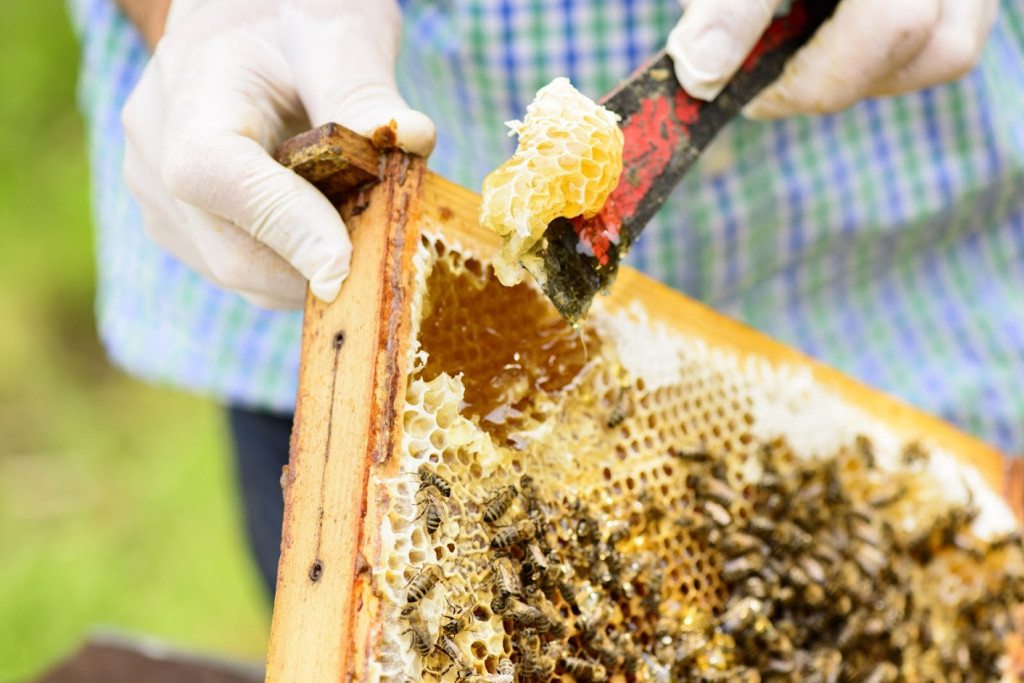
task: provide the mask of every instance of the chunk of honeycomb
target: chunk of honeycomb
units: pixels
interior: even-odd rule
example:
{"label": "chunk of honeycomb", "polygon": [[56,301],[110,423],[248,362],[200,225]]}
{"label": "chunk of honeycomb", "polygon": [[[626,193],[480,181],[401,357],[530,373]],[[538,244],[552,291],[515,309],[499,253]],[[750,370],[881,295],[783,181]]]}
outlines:
{"label": "chunk of honeycomb", "polygon": [[517,283],[523,278],[520,266],[539,247],[548,224],[555,218],[591,217],[600,211],[609,195],[617,186],[622,169],[623,135],[617,124],[618,116],[576,90],[566,78],[557,78],[538,92],[523,121],[508,122],[511,132],[519,135],[518,146],[512,158],[485,178],[482,191],[481,223],[504,238],[504,245],[494,267],[499,280],[508,287]]}
{"label": "chunk of honeycomb", "polygon": [[[641,309],[610,314],[599,305],[579,334],[563,322],[531,283],[502,288],[489,268],[429,238],[418,261],[425,274],[415,309],[416,341],[405,401],[397,474],[370,483],[376,500],[390,501],[379,528],[383,553],[372,565],[384,625],[369,680],[443,682],[757,680],[736,674],[744,658],[766,657],[763,636],[775,627],[796,643],[813,631],[862,645],[846,647],[843,680],[890,680],[891,663],[871,659],[899,645],[901,680],[944,680],[946,670],[978,667],[974,680],[992,680],[981,666],[1004,666],[988,654],[1002,646],[1013,619],[999,612],[999,601],[1019,602],[1005,589],[1024,590],[1024,554],[1018,540],[998,547],[984,544],[1017,528],[1010,510],[973,469],[925,443],[910,448],[888,427],[838,399],[805,372],[746,361],[650,322]],[[789,576],[776,571],[774,591],[789,591],[789,603],[776,599],[777,613],[729,634],[721,626],[744,591],[743,562],[777,563],[795,557]],[[734,531],[757,527],[767,510],[790,499],[765,493],[781,471],[796,500],[772,522],[789,538],[762,554],[728,550]],[[833,615],[824,624],[805,601],[816,589],[792,590],[818,566],[830,574],[818,601],[842,586],[826,607],[856,598],[867,619],[852,636]],[[566,566],[565,590],[547,591],[535,574],[532,590],[522,572],[536,558],[528,543],[496,544],[494,538],[525,528]],[[891,549],[896,540],[916,549],[911,563],[868,580],[873,564],[891,559],[866,545],[872,533]],[[499,562],[518,570],[523,585],[514,589],[515,610],[504,601]],[[450,485],[450,495],[425,496],[419,475],[424,465]],[[703,670],[705,678],[676,670],[691,635],[704,643],[688,665]],[[835,663],[835,651],[824,648],[800,664],[806,669]],[[438,581],[425,591],[412,590],[431,565],[440,569]],[[484,513],[509,486],[517,492],[499,512]],[[819,528],[799,550],[799,525],[811,526],[814,518]],[[706,522],[724,514],[729,518],[715,539]],[[440,521],[432,532],[426,524],[430,505],[437,505]],[[762,680],[808,680],[797,670]],[[420,655],[413,626],[420,624],[427,648]],[[972,516],[954,524],[952,515],[972,509]],[[711,478],[727,489],[708,494]]]}

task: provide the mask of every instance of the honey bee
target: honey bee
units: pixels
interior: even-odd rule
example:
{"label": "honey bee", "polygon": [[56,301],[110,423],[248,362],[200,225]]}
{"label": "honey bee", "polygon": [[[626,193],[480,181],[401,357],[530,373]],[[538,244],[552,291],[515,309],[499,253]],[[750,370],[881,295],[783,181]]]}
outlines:
{"label": "honey bee", "polygon": [[876,458],[873,445],[869,438],[863,435],[858,435],[855,439],[855,451],[865,465],[869,469],[874,469],[876,465]]}
{"label": "honey bee", "polygon": [[533,629],[540,633],[544,633],[550,630],[551,625],[547,617],[541,610],[513,598],[506,599],[506,609],[503,615],[508,617],[523,627]]}
{"label": "honey bee", "polygon": [[552,675],[555,669],[556,659],[542,647],[540,637],[532,634],[519,644],[519,673],[525,679],[546,679]]}
{"label": "honey bee", "polygon": [[422,657],[427,657],[433,649],[433,644],[428,630],[426,624],[418,612],[414,612],[409,615],[409,628],[401,633],[403,634],[412,632],[412,648]]}
{"label": "honey bee", "polygon": [[797,564],[793,564],[787,569],[786,576],[791,584],[799,588],[805,589],[811,583],[809,578],[802,568]]}
{"label": "honey bee", "polygon": [[769,493],[763,505],[764,512],[769,515],[776,518],[784,516],[788,512],[789,504],[789,499],[781,493],[773,492]]}
{"label": "honey bee", "polygon": [[675,520],[676,525],[683,529],[693,532],[702,526],[702,518],[695,514],[694,512],[687,510],[680,514]]}
{"label": "honey bee", "polygon": [[573,583],[574,575],[573,571],[570,567],[563,563],[549,565],[558,569],[554,578],[558,587],[558,591],[562,598],[569,606],[574,614],[580,614],[580,610],[576,598],[576,589]]}
{"label": "honey bee", "polygon": [[722,535],[721,530],[716,524],[705,515],[698,515],[691,511],[684,511],[680,516],[675,519],[675,524],[685,530],[693,538],[702,540],[708,545],[712,547],[717,547],[721,542]]}
{"label": "honey bee", "polygon": [[898,668],[891,662],[884,662],[877,665],[874,669],[860,680],[864,683],[895,683],[899,678],[900,673]]}
{"label": "honey bee", "polygon": [[510,507],[518,492],[515,486],[509,485],[498,492],[486,505],[483,515],[484,521],[492,524],[502,517]]}
{"label": "honey bee", "polygon": [[595,683],[602,683],[608,680],[608,675],[604,666],[599,663],[577,657],[568,656],[560,658],[559,663],[565,670],[568,673],[578,680],[585,681],[592,681]]}
{"label": "honey bee", "polygon": [[440,568],[436,565],[427,565],[411,579],[408,585],[407,598],[407,603],[415,603],[420,601],[433,587],[440,579],[442,574]]}
{"label": "honey bee", "polygon": [[761,683],[761,676],[759,671],[753,668],[744,666],[733,669],[731,681],[735,683]]}
{"label": "honey bee", "polygon": [[865,624],[867,619],[866,613],[860,609],[851,613],[845,621],[836,638],[835,645],[843,650],[847,650],[863,636]]}
{"label": "honey bee", "polygon": [[808,505],[816,505],[827,497],[827,482],[824,476],[826,472],[812,469],[806,469],[800,471],[798,475],[798,483],[794,494],[798,502],[801,506]]}
{"label": "honey bee", "polygon": [[750,576],[759,572],[764,567],[764,558],[760,555],[748,554],[726,561],[721,570],[721,576],[724,581],[728,583],[736,583],[745,579]]}
{"label": "honey bee", "polygon": [[657,644],[664,645],[669,645],[674,638],[679,634],[679,626],[676,619],[665,616],[660,616],[656,621],[654,627],[654,637]]}
{"label": "honey bee", "polygon": [[757,487],[762,493],[788,495],[789,491],[788,485],[786,479],[776,471],[769,469],[767,465],[765,471],[757,483]]}
{"label": "honey bee", "polygon": [[501,658],[498,663],[496,673],[474,676],[468,679],[466,683],[515,683],[517,667],[509,658]]}
{"label": "honey bee", "polygon": [[787,520],[782,520],[776,526],[775,539],[784,547],[796,552],[802,551],[809,547],[813,542],[813,538],[810,534],[795,523]]}
{"label": "honey bee", "polygon": [[696,445],[682,449],[675,449],[672,453],[675,457],[690,463],[703,464],[710,462],[711,458],[711,454],[704,439],[701,439]]}
{"label": "honey bee", "polygon": [[765,603],[757,598],[745,597],[734,602],[721,616],[719,620],[719,628],[725,633],[730,635],[749,628],[757,618],[765,614]]}
{"label": "honey bee", "polygon": [[624,659],[622,667],[622,671],[628,675],[636,675],[640,669],[642,661],[640,648],[637,647],[631,634],[627,632],[621,632],[616,635],[614,642],[616,646],[623,655]]}
{"label": "honey bee", "polygon": [[474,675],[464,679],[469,683],[515,683],[515,670],[513,667],[513,673],[508,674],[504,674],[500,672],[494,674]]}
{"label": "honey bee", "polygon": [[558,591],[558,585],[562,570],[561,559],[557,552],[552,550],[546,555],[546,567],[541,571],[538,582],[541,590],[548,600],[554,600]]}
{"label": "honey bee", "polygon": [[820,586],[824,585],[827,579],[825,570],[821,563],[813,555],[805,554],[800,556],[797,562],[808,580]]}
{"label": "honey bee", "polygon": [[705,513],[715,524],[721,528],[725,528],[732,524],[732,515],[725,507],[713,500],[706,500],[702,502],[702,507]]}
{"label": "honey bee", "polygon": [[619,650],[603,630],[592,626],[587,626],[582,631],[584,642],[587,648],[596,655],[606,668],[615,671],[620,669],[624,663],[626,657]]}
{"label": "honey bee", "polygon": [[433,491],[436,487],[431,486],[423,490],[423,494],[426,506],[423,512],[418,515],[416,519],[425,515],[425,524],[428,534],[432,535],[437,531],[443,520],[442,510],[444,509],[442,503]]}
{"label": "honey bee", "polygon": [[[533,585],[537,580],[543,576],[548,567],[548,560],[538,544],[534,542],[526,544],[523,558],[520,565],[520,576],[524,585]],[[557,588],[551,585],[552,591]]]}
{"label": "honey bee", "polygon": [[774,596],[777,603],[789,606],[794,602],[797,596],[797,591],[792,585],[783,585],[777,589]]}
{"label": "honey bee", "polygon": [[589,566],[590,579],[597,585],[608,586],[614,581],[614,577],[610,568],[606,560],[596,556]]}
{"label": "honey bee", "polygon": [[457,679],[471,678],[474,672],[472,667],[467,661],[465,656],[451,637],[443,633],[439,638],[436,644],[436,649],[446,655],[458,669]]}
{"label": "honey bee", "polygon": [[548,631],[557,639],[564,639],[568,634],[568,627],[565,621],[549,602],[540,602],[538,608],[545,616],[549,625]]}
{"label": "honey bee", "polygon": [[743,584],[743,593],[752,597],[764,600],[769,597],[769,593],[768,586],[760,576],[754,575],[747,578]]}
{"label": "honey bee", "polygon": [[842,669],[842,654],[839,649],[827,648],[821,648],[813,653],[811,671],[818,673],[823,681],[830,682],[839,680]]}
{"label": "honey bee", "polygon": [[776,520],[760,515],[754,515],[747,521],[747,530],[750,534],[759,538],[768,543],[772,543],[775,539],[777,531],[777,524]]}
{"label": "honey bee", "polygon": [[887,507],[903,499],[908,494],[908,488],[906,484],[901,482],[889,482],[889,484],[877,490],[871,492],[867,499],[867,503],[873,508],[879,509]]}
{"label": "honey bee", "polygon": [[767,549],[765,545],[758,537],[742,532],[733,532],[724,536],[719,547],[725,556],[731,558],[737,557],[747,553],[756,551],[764,554]]}
{"label": "honey bee", "polygon": [[872,579],[877,578],[881,571],[887,567],[889,563],[886,554],[880,547],[866,544],[867,543],[858,543],[851,557],[856,564],[866,576]]}
{"label": "honey bee", "polygon": [[598,521],[585,512],[585,508],[574,506],[574,512],[577,516],[575,527],[575,534],[578,543],[583,546],[595,546],[599,543],[600,537],[600,529]]}
{"label": "honey bee", "polygon": [[448,498],[451,494],[451,486],[448,481],[436,473],[430,465],[424,463],[419,466],[418,471],[419,478],[421,482],[420,487],[421,490],[426,488],[432,486],[438,490],[442,496]]}
{"label": "honey bee", "polygon": [[842,558],[838,551],[834,548],[832,544],[821,543],[817,543],[814,547],[809,550],[812,557],[821,563],[830,567],[834,567],[838,565],[842,562]]}
{"label": "honey bee", "polygon": [[631,402],[625,388],[621,388],[607,420],[606,425],[609,429],[613,429],[623,423],[626,419],[632,415],[634,411],[634,407]]}
{"label": "honey bee", "polygon": [[873,582],[853,565],[844,563],[836,568],[836,577],[830,582],[829,587],[834,600],[836,589],[840,590],[858,605],[869,603],[873,592]]}
{"label": "honey bee", "polygon": [[614,521],[606,523],[606,539],[605,543],[610,546],[614,546],[626,540],[631,535],[631,527],[629,523],[624,521]]}
{"label": "honey bee", "polygon": [[[781,657],[770,657],[764,668],[764,673],[769,674],[775,674],[784,677],[780,680],[792,680],[790,676],[795,670],[796,666],[794,662],[791,658]],[[774,678],[769,680],[775,680]]]}
{"label": "honey bee", "polygon": [[645,514],[647,523],[656,523],[665,517],[666,513],[665,509],[648,490],[644,489],[637,498],[637,502]]}
{"label": "honey bee", "polygon": [[513,566],[512,559],[505,555],[494,558],[491,563],[494,574],[495,585],[501,598],[506,599],[511,596],[520,596],[522,593],[522,586],[519,578]]}
{"label": "honey bee", "polygon": [[640,604],[647,613],[652,615],[658,613],[661,605],[664,587],[665,573],[660,567],[654,566],[642,573],[640,578],[644,587],[644,594],[641,599]]}
{"label": "honey bee", "polygon": [[849,533],[851,537],[865,544],[873,547],[877,547],[883,545],[883,538],[878,526],[862,518],[851,513],[848,524]]}
{"label": "honey bee", "polygon": [[490,542],[491,549],[504,549],[522,543],[535,537],[539,531],[536,522],[531,519],[521,520],[510,526],[505,528],[493,537]]}
{"label": "honey bee", "polygon": [[520,489],[522,496],[522,502],[528,515],[532,516],[535,512],[539,512],[539,497],[533,477],[525,474],[520,478]]}
{"label": "honey bee", "polygon": [[755,670],[748,667],[741,666],[726,670],[721,670],[711,669],[701,674],[701,681],[705,683],[760,683],[761,679],[760,674]]}
{"label": "honey bee", "polygon": [[803,595],[804,602],[808,605],[816,608],[821,606],[825,603],[827,596],[824,588],[820,584],[812,583],[805,588]]}
{"label": "honey bee", "polygon": [[495,614],[501,614],[506,612],[508,600],[499,596],[495,596],[490,603],[490,609]]}
{"label": "honey bee", "polygon": [[468,630],[474,619],[474,613],[479,605],[478,601],[463,609],[458,611],[453,615],[446,616],[449,621],[442,626],[442,630],[448,635],[453,636],[460,632]]}
{"label": "honey bee", "polygon": [[901,459],[904,465],[910,468],[919,468],[926,464],[930,458],[928,451],[919,443],[915,441],[908,444],[901,450]]}
{"label": "honey bee", "polygon": [[713,627],[712,616],[710,612],[695,605],[690,605],[683,613],[681,618],[678,623],[679,631],[683,633],[697,633],[706,634],[710,632]]}
{"label": "honey bee", "polygon": [[704,498],[715,502],[725,508],[730,508],[735,502],[738,496],[736,492],[724,481],[717,478],[703,476],[705,477],[696,477],[696,489],[699,495]]}

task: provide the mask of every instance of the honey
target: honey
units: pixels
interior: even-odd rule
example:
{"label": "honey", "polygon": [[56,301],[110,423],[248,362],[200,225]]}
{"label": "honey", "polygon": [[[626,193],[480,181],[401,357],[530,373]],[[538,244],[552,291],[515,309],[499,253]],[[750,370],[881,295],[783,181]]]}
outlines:
{"label": "honey", "polygon": [[472,418],[493,437],[502,434],[517,425],[538,392],[554,396],[576,378],[586,363],[589,348],[599,354],[599,344],[593,339],[586,343],[583,335],[566,323],[552,306],[523,283],[509,288],[500,286],[491,278],[466,270],[454,274],[445,261],[440,261],[428,279],[419,337],[420,348],[428,354],[428,360],[417,376],[429,382],[443,372],[452,377],[461,374],[466,391],[459,411]]}

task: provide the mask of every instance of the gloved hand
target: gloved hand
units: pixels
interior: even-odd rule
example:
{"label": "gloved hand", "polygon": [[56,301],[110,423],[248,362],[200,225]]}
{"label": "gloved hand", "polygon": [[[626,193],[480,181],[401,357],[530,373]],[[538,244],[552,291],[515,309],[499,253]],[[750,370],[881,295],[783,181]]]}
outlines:
{"label": "gloved hand", "polygon": [[122,114],[126,135],[125,175],[129,188],[138,200],[147,232],[157,243],[213,282],[238,293],[257,305],[272,308],[302,308],[307,280],[314,295],[326,301],[334,300],[349,269],[351,246],[345,226],[333,206],[315,187],[275,162],[266,151],[296,133],[332,120],[365,135],[393,120],[397,123],[397,142],[404,150],[425,156],[434,148],[435,130],[429,118],[410,109],[396,92],[393,71],[400,33],[401,14],[395,0],[173,0],[164,35]]}
{"label": "gloved hand", "polygon": [[[833,16],[787,64],[781,77],[750,103],[743,113],[752,118],[775,118],[801,113],[829,113],[842,110],[862,98],[902,93],[957,79],[976,65],[997,11],[997,0],[842,0]],[[709,101],[717,95],[740,66],[770,22],[781,0],[682,0],[684,15],[670,35],[667,44],[679,81],[690,95]]]}

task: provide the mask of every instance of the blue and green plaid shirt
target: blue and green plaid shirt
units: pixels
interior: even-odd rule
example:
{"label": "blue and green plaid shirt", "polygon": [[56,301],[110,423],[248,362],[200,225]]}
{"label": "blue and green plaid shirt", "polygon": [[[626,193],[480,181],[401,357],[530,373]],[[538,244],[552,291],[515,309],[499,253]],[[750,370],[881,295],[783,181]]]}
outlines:
{"label": "blue and green plaid shirt", "polygon": [[[870,384],[957,424],[1007,451],[1024,452],[1024,97],[1024,6],[1006,2],[977,69],[956,83],[892,99],[865,101],[836,116],[795,118],[771,123],[740,121],[728,129],[682,184],[633,249],[632,266]],[[279,410],[292,409],[296,390],[301,314],[264,311],[203,281],[144,237],[139,213],[120,176],[124,140],[118,116],[148,57],[142,42],[110,0],[70,0],[85,48],[79,97],[89,125],[98,236],[98,320],[111,359],[137,376],[211,394],[227,402]],[[478,187],[484,175],[510,155],[515,142],[506,137],[503,121],[520,117],[537,89],[561,74],[590,96],[602,95],[661,45],[678,15],[678,0],[404,0],[404,44],[397,68],[399,86],[410,103],[435,119],[439,133],[431,168],[466,187]]]}

